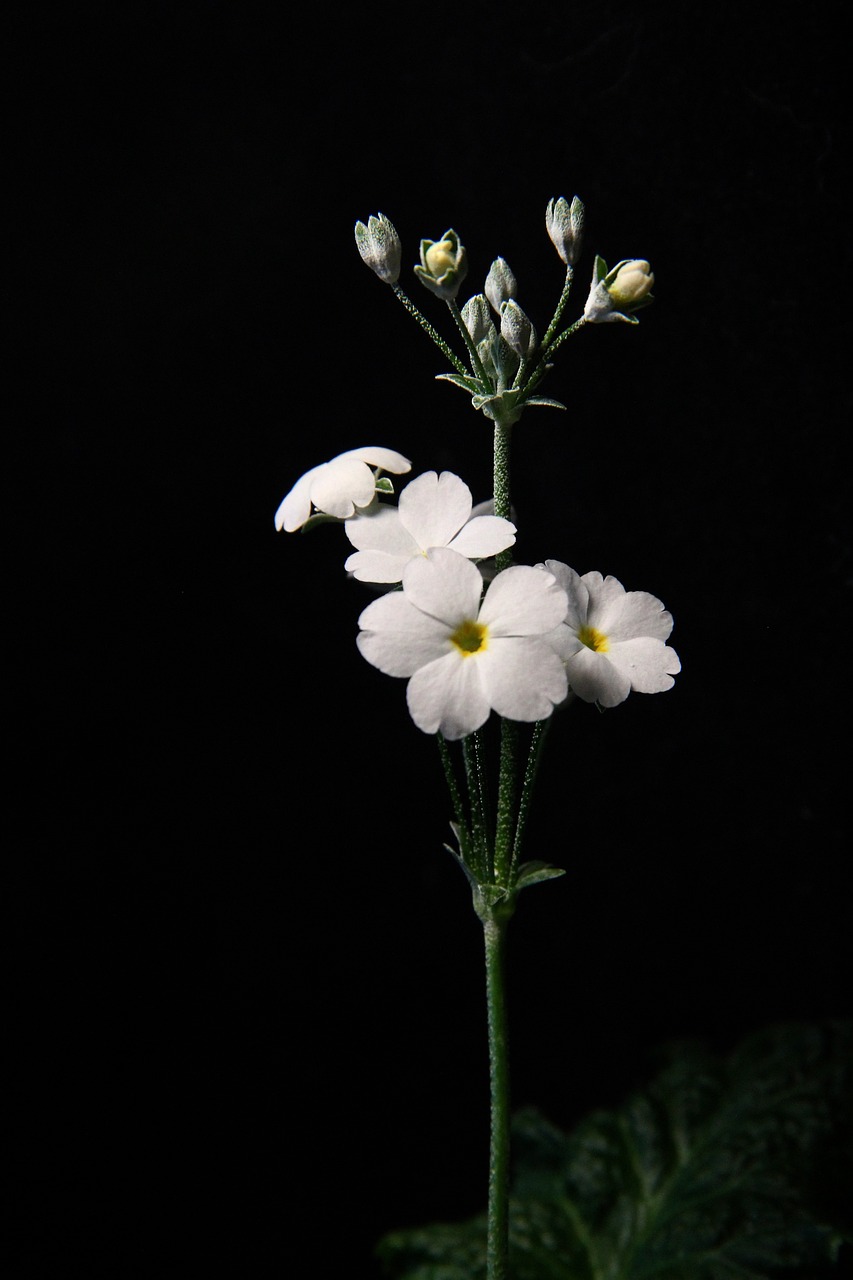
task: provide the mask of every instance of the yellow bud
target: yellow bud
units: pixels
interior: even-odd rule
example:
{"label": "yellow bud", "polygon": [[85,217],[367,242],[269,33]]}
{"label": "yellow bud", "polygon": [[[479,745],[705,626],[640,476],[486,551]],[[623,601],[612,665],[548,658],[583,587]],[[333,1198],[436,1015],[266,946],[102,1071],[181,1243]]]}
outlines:
{"label": "yellow bud", "polygon": [[616,307],[628,308],[634,306],[649,294],[654,283],[654,276],[647,261],[643,260],[630,260],[620,267],[615,278],[606,288]]}
{"label": "yellow bud", "polygon": [[425,260],[427,268],[434,277],[439,278],[455,265],[454,246],[448,239],[435,243],[425,251]]}

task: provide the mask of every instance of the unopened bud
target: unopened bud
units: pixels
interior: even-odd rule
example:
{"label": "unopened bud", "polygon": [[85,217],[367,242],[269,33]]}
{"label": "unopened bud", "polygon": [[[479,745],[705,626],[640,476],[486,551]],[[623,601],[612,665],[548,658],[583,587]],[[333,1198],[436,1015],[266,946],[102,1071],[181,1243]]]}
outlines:
{"label": "unopened bud", "polygon": [[390,220],[380,213],[369,217],[367,225],[360,221],[355,225],[355,239],[360,254],[364,262],[386,283],[393,284],[397,282],[400,273],[402,246],[397,232]]}
{"label": "unopened bud", "polygon": [[579,197],[574,196],[570,206],[564,197],[550,200],[546,209],[546,226],[547,232],[563,262],[569,265],[575,265],[581,253],[584,206]]}
{"label": "unopened bud", "polygon": [[524,360],[535,350],[537,342],[536,332],[531,322],[522,309],[514,299],[509,299],[504,305],[501,312],[501,335],[513,351]]}
{"label": "unopened bud", "polygon": [[499,257],[491,265],[485,284],[485,294],[496,313],[500,314],[504,303],[517,295],[518,291],[516,279],[504,258]]}

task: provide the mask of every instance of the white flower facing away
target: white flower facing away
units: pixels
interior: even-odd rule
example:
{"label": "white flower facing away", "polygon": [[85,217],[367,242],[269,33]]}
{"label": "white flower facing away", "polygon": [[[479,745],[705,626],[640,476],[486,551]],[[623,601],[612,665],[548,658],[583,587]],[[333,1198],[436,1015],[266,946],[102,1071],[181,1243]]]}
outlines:
{"label": "white flower facing away", "polygon": [[357,510],[368,507],[375,497],[377,470],[403,474],[411,470],[411,462],[398,452],[383,447],[363,447],[348,451],[309,470],[296,483],[281,503],[275,515],[275,529],[292,532],[304,525],[314,511],[341,519],[352,517]]}
{"label": "white flower facing away", "polygon": [[383,673],[408,678],[407,703],[415,724],[426,733],[440,732],[450,740],[463,738],[483,725],[492,710],[509,719],[531,722],[546,718],[567,695],[567,678],[562,660],[546,638],[566,615],[567,596],[552,572],[530,566],[513,566],[496,575],[481,602],[483,580],[478,568],[462,554],[448,547],[436,547],[410,560],[403,570],[402,591],[389,592],[366,607],[359,619],[358,647],[363,656]]}
{"label": "white flower facing away", "polygon": [[594,572],[581,575],[562,562],[549,560],[539,567],[549,570],[568,596],[568,614],[548,639],[565,664],[570,689],[583,700],[611,708],[624,701],[630,692],[654,693],[670,689],[681,666],[677,653],[665,643],[672,630],[674,620],[657,598],[645,592],[627,591],[617,579]]}
{"label": "white flower facing away", "polygon": [[364,514],[357,514],[345,522],[345,533],[357,551],[346,560],[345,568],[361,581],[375,583],[396,583],[401,581],[405,567],[414,556],[424,556],[431,547],[449,547],[469,559],[486,559],[515,544],[515,524],[492,514],[473,514],[471,493],[467,485],[454,473],[429,471],[414,479],[401,491],[397,506],[381,504]]}

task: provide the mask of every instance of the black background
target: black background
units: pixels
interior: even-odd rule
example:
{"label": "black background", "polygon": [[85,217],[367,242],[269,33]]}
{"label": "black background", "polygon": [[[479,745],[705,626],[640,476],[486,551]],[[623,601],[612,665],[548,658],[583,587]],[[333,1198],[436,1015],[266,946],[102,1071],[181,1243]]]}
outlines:
{"label": "black background", "polygon": [[651,260],[657,300],[638,325],[589,328],[567,343],[542,390],[569,408],[529,410],[515,434],[513,488],[522,563],[553,557],[657,594],[672,612],[683,671],[666,697],[634,697],[606,716],[579,705],[554,725],[528,852],[567,867],[566,877],[523,896],[511,933],[509,980],[514,1103],[534,1103],[563,1126],[643,1084],[667,1040],[696,1034],[720,1049],[767,1022],[849,1014],[849,738],[850,532],[847,470],[850,261],[840,4],[796,8],[637,4],[461,5],[456,11],[135,2],[30,9],[13,30],[14,120],[24,144],[11,186],[13,268],[25,285],[7,311],[12,369],[3,506],[8,557],[6,613],[12,964],[8,972],[17,1181],[9,1274],[185,1276],[220,1266],[240,1275],[288,1273],[312,1249],[314,1272],[370,1276],[375,1239],[397,1226],[476,1213],[486,1197],[487,1085],[480,934],[462,877],[443,849],[449,813],[435,744],[411,724],[401,682],[382,677],[356,653],[357,616],[371,595],[342,572],[348,543],[333,527],[306,537],[274,533],[274,509],[303,471],[345,449],[373,443],[403,451],[418,472],[451,468],[488,497],[492,447],[486,423],[448,383],[439,353],[357,256],[352,224],[382,209],[404,239],[404,287],[450,339],[444,308],[411,275],[419,240],[455,227],[469,250],[471,294],[500,253],[519,277],[519,300],[542,331],[559,293],[563,269],[543,229],[548,198],[582,196],[588,228],[571,314],[580,313],[594,256]]}

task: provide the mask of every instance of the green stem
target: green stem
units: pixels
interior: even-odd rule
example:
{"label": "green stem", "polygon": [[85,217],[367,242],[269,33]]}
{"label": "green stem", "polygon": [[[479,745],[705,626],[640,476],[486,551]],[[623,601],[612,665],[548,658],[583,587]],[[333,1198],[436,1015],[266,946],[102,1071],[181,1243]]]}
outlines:
{"label": "green stem", "polygon": [[442,734],[438,732],[437,739],[441,761],[449,792],[460,844],[460,852],[466,865],[472,860],[471,835],[464,807],[447,741]]}
{"label": "green stem", "polygon": [[563,289],[553,317],[541,342],[541,351],[545,354],[557,329],[570,294],[573,279],[574,269],[571,264],[567,264]]}
{"label": "green stem", "polygon": [[515,882],[520,859],[520,853],[531,804],[534,785],[538,771],[548,730],[552,722],[553,716],[544,721],[538,721],[534,725],[526,764],[516,822],[512,855],[509,871],[509,883]]}
{"label": "green stem", "polygon": [[516,758],[518,738],[518,723],[508,719],[501,719],[501,736],[498,801],[494,860],[495,882],[503,888],[510,888],[512,883],[510,878],[516,822],[517,774]]}
{"label": "green stem", "polygon": [[481,730],[463,738],[462,743],[471,818],[471,832],[476,861],[475,871],[481,882],[491,881],[492,872],[489,833],[487,787]]}
{"label": "green stem", "polygon": [[491,1106],[490,1115],[490,1151],[487,1226],[487,1280],[508,1280],[509,1220],[510,1110],[508,1039],[503,967],[505,938],[508,919],[501,918],[499,908],[483,915],[485,951]]}
{"label": "green stem", "polygon": [[583,327],[587,322],[586,317],[582,316],[555,338],[547,348],[542,348],[540,361],[532,373],[524,389],[525,396],[529,396],[551,366],[551,357],[567,338]]}
{"label": "green stem", "polygon": [[447,305],[469,352],[472,370],[486,391],[490,393],[494,392],[494,387],[484,368],[475,344],[465,324],[455,299],[447,299]]}
{"label": "green stem", "polygon": [[399,285],[395,284],[391,287],[397,297],[440,349],[448,360],[459,373],[466,377],[470,376],[468,368],[464,364],[456,355],[437,331],[405,293]]}
{"label": "green stem", "polygon": [[[511,424],[506,424],[496,421],[494,431],[494,462],[493,483],[494,515],[510,520],[511,503],[510,496],[510,462]],[[496,558],[496,567],[499,572],[510,565],[513,555],[509,549],[498,554]]]}

